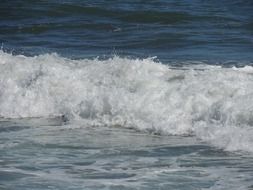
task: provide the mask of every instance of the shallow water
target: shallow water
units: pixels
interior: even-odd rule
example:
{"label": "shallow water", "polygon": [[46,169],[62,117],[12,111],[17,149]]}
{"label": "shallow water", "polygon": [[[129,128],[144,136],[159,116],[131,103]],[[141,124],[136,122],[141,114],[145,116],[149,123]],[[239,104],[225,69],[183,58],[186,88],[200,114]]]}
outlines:
{"label": "shallow water", "polygon": [[[253,165],[253,156],[250,154],[226,152],[222,150],[210,146],[193,137],[168,136],[150,135],[132,130],[115,127],[105,127],[101,128],[67,124],[59,126],[55,126],[59,121],[57,118],[55,122],[44,120],[31,119],[29,120],[9,120],[1,123],[0,139],[0,184],[2,189],[99,189],[252,189]],[[54,124],[52,127],[47,124]]]}

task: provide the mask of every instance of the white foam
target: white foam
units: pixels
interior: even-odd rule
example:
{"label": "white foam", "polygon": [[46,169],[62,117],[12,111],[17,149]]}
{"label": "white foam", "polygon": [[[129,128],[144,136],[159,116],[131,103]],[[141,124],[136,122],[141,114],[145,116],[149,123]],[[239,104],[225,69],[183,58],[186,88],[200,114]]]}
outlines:
{"label": "white foam", "polygon": [[236,150],[253,151],[253,99],[253,82],[252,67],[248,66],[244,68],[224,68],[216,66],[200,66],[201,69],[171,69],[167,66],[156,62],[152,59],[141,60],[115,57],[107,60],[72,60],[61,57],[55,54],[49,54],[32,57],[15,56],[0,51],[0,116],[9,118],[26,117],[48,117],[56,115],[64,115],[71,120],[81,120],[86,125],[118,125],[124,127],[131,127],[141,130],[164,134],[183,135],[195,135],[199,138],[219,147],[229,150]]}

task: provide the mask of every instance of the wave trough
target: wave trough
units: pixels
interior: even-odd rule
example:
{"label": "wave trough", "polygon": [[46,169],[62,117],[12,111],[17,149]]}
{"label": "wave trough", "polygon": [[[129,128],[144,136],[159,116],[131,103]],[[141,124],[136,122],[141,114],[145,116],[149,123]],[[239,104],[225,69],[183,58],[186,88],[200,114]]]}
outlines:
{"label": "wave trough", "polygon": [[179,68],[175,69],[157,62],[152,59],[134,59],[115,57],[105,60],[91,59],[73,60],[64,58],[55,54],[49,54],[31,57],[20,55],[16,56],[0,51],[0,116],[6,118],[43,117],[49,117],[63,115],[71,122],[82,120],[83,125],[108,126],[115,126],[133,128],[138,130],[167,135],[194,135],[198,138],[223,149],[231,151],[246,151],[253,152],[253,103],[252,99],[253,93],[253,68],[249,66],[242,68],[223,68],[219,66],[201,65],[187,69]]}

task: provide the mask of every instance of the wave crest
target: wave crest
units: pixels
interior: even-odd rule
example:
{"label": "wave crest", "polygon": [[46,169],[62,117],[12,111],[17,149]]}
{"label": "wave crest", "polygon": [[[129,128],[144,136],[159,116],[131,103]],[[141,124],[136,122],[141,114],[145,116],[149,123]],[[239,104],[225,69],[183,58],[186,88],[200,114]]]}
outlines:
{"label": "wave crest", "polygon": [[0,51],[0,116],[8,118],[37,117],[48,117],[58,115],[63,115],[71,121],[79,120],[88,125],[103,125],[129,127],[140,130],[163,134],[182,135],[195,135],[199,138],[219,147],[229,150],[238,150],[253,151],[252,129],[253,125],[253,103],[252,99],[253,91],[253,69],[249,66],[240,69],[236,68],[224,68],[217,66],[199,65],[199,69],[190,68],[186,69],[173,69],[168,66],[156,62],[152,59],[132,59],[116,57],[105,60],[94,59],[72,60],[53,54],[49,54],[32,57],[15,56]]}

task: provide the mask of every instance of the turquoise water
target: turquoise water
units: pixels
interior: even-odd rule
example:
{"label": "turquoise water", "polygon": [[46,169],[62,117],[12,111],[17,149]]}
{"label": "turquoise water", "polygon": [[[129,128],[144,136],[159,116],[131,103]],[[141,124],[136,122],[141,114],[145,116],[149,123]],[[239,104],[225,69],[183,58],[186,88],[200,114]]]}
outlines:
{"label": "turquoise water", "polygon": [[114,0],[88,1],[35,1],[31,0],[19,1],[8,1],[2,0],[0,6],[0,42],[2,46],[0,53],[0,190],[85,189],[174,189],[186,190],[205,189],[253,189],[253,66],[253,38],[252,34],[253,2],[248,0],[220,1],[191,0],[169,1],[162,0],[154,1],[120,1]]}

